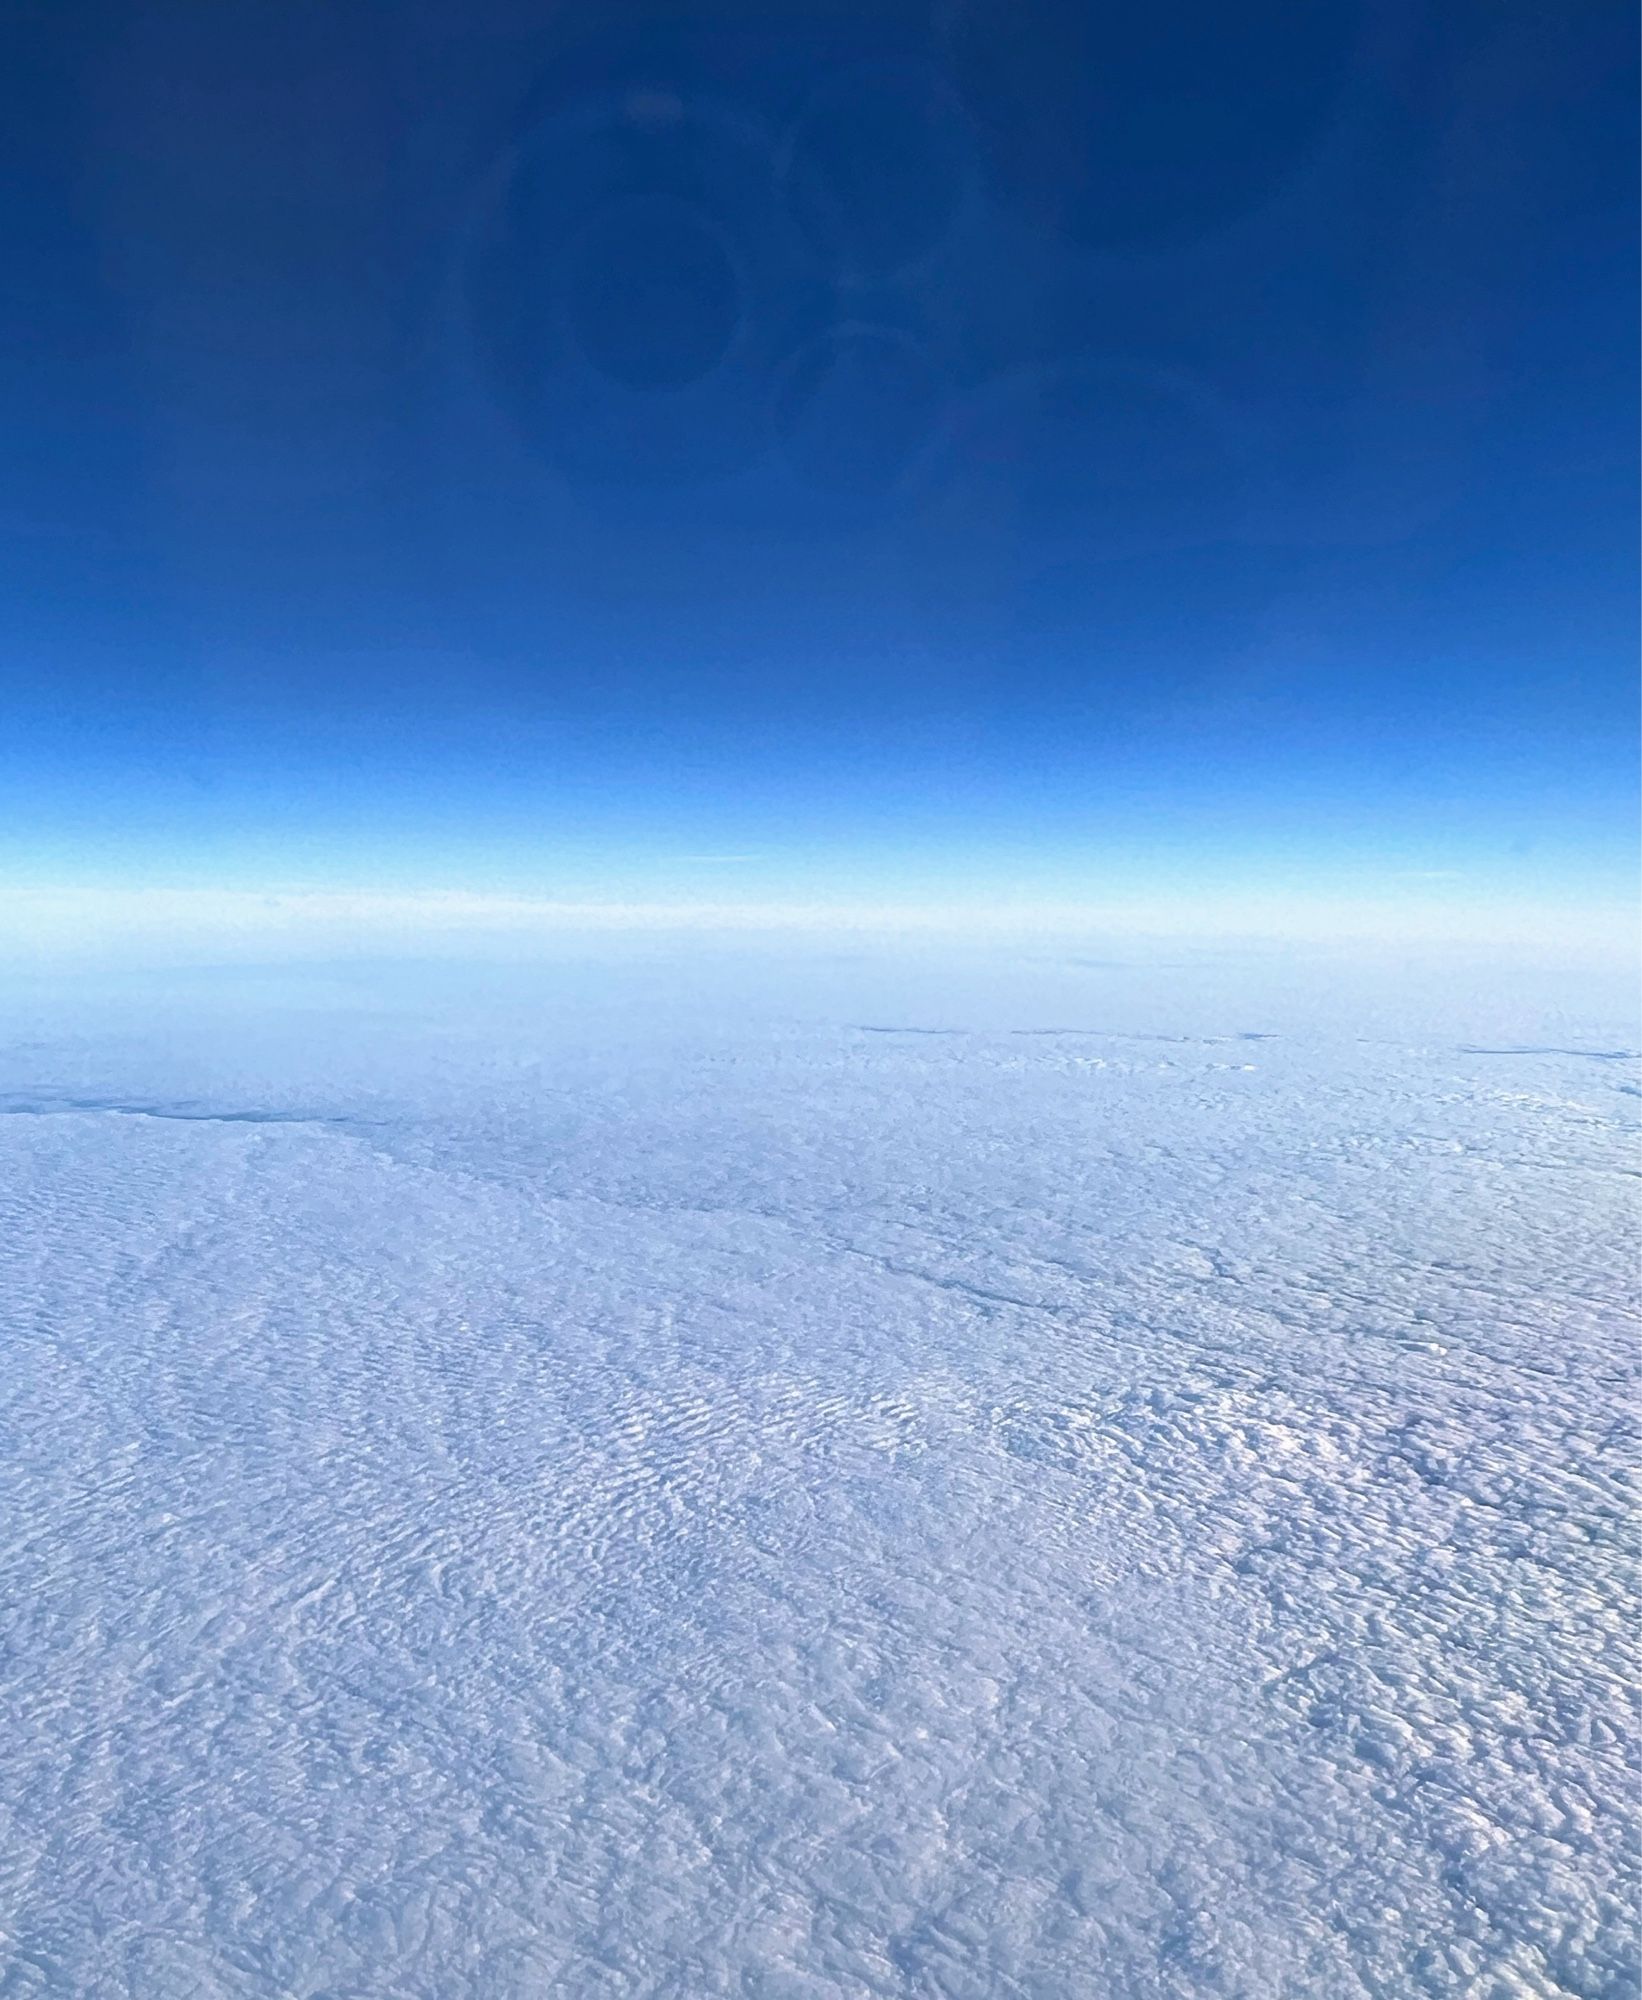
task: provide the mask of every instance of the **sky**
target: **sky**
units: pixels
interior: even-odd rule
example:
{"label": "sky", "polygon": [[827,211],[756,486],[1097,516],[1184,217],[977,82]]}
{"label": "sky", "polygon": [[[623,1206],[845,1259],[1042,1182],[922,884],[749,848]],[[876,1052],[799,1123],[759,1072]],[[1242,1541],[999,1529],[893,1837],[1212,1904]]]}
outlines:
{"label": "sky", "polygon": [[449,896],[648,911],[1070,907],[1416,912],[1424,927],[1623,923],[1636,865],[1636,28],[1629,9],[1509,0],[1092,9],[1058,0],[624,6],[105,3],[74,11],[36,0],[11,11],[2,81],[3,267],[0,889],[6,896]]}

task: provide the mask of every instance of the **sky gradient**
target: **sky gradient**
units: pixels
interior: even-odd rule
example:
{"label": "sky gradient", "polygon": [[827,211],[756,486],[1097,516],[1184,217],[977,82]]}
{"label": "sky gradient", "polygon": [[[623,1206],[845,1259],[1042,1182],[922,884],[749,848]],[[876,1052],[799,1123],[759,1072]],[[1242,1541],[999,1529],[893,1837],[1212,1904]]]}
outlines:
{"label": "sky gradient", "polygon": [[1547,913],[1610,926],[1632,892],[1635,840],[1635,25],[1626,8],[1489,5],[1151,5],[1128,16],[1066,3],[578,8],[248,4],[224,10],[113,0],[90,16],[38,4],[14,14],[4,75],[5,281],[0,892],[425,893],[699,910],[1115,904],[1128,909],[1417,907],[1419,922],[1533,930]]}

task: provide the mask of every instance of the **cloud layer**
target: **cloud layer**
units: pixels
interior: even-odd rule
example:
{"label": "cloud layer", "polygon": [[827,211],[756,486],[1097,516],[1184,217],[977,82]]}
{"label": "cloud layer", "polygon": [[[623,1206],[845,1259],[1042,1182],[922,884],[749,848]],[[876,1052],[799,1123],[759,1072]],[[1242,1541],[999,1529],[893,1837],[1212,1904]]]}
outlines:
{"label": "cloud layer", "polygon": [[578,1040],[544,1008],[508,1033],[327,1024],[301,1058],[248,1054],[237,1078],[166,1037],[13,1047],[0,1074],[0,1237],[7,1336],[0,1716],[0,1992],[30,1996],[746,1996],[1620,1995],[1637,1973],[1631,1713],[1631,1198],[1638,1065],[1621,1033],[1579,1045],[1528,1020],[1512,1043],[1272,1032],[1243,1016],[1166,1030],[914,1033],[947,1020],[690,1028],[667,1016]]}

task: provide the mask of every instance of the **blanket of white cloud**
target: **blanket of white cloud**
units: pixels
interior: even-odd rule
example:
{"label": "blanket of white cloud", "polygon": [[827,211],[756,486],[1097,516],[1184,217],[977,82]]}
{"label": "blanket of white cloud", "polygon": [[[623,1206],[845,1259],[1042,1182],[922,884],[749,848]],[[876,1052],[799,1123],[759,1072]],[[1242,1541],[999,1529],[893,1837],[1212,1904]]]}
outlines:
{"label": "blanket of white cloud", "polygon": [[333,972],[130,985],[115,1003],[13,996],[0,1063],[0,1308],[6,1321],[0,1478],[0,1994],[445,2000],[538,1996],[1185,1996],[1630,1995],[1637,1979],[1630,1497],[1638,1064],[1622,1012],[1475,981],[1447,998],[1259,961],[1139,966],[1087,957],[885,968],[844,952],[771,972],[654,951],[485,973]]}

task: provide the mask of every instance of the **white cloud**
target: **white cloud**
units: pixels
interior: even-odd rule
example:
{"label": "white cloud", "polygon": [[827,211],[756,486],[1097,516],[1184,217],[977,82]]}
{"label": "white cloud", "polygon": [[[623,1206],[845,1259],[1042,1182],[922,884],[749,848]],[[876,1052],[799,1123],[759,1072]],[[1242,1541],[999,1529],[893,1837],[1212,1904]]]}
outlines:
{"label": "white cloud", "polygon": [[[515,2000],[522,1995],[1236,1996],[1624,1992],[1636,1973],[1629,1449],[1619,1398],[1635,1364],[1630,1236],[1636,1064],[1624,1023],[1582,1023],[1576,986],[1478,1055],[1469,1028],[1302,1017],[1274,984],[1266,1008],[1043,1031],[1039,1015],[963,1033],[873,1033],[714,1003],[635,1014],[621,973],[523,985],[501,1014],[388,1015],[368,991],[353,1023],[333,1010],[45,1028],[0,1067],[0,1308],[8,1321],[0,1467],[0,1989],[24,1994]],[[960,1020],[984,1011],[955,963],[943,988]]]}

